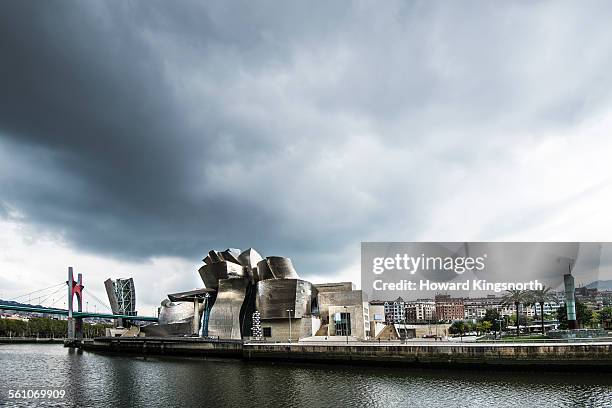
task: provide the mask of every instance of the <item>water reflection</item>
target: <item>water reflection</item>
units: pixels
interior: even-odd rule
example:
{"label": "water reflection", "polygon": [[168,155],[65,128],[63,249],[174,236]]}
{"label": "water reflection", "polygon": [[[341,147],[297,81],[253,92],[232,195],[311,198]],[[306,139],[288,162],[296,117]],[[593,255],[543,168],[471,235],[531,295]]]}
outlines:
{"label": "water reflection", "polygon": [[[401,406],[456,407],[577,407],[581,406],[612,407],[612,376],[608,374],[584,373],[516,372],[409,369],[355,366],[244,362],[239,360],[156,357],[141,357],[72,352],[59,345],[0,345],[0,377],[3,381],[3,399],[8,388],[63,388],[67,390],[66,406],[195,406],[233,407],[240,406],[345,407],[378,407]],[[10,406],[38,406],[40,401],[15,403]]]}

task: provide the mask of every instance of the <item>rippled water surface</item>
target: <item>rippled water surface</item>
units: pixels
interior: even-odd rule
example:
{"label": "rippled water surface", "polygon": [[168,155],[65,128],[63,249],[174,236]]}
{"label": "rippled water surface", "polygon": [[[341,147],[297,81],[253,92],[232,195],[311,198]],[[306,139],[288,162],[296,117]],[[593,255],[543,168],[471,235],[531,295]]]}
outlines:
{"label": "rippled water surface", "polygon": [[[103,407],[107,406],[222,407],[334,407],[379,407],[402,406],[427,407],[612,407],[612,374],[594,373],[506,372],[451,370],[427,370],[333,365],[256,363],[237,360],[158,357],[139,357],[75,352],[58,345],[0,345],[0,404],[11,406],[43,406],[42,400],[25,401],[7,400],[7,389],[63,387],[68,394],[61,404],[68,406]],[[59,405],[57,400],[46,405]]]}

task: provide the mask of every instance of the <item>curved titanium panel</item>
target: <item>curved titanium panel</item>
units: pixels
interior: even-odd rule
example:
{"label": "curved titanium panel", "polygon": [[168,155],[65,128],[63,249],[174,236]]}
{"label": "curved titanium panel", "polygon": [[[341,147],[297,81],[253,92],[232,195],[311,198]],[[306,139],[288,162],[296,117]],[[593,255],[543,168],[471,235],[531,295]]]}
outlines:
{"label": "curved titanium panel", "polygon": [[238,258],[240,255],[240,250],[238,249],[232,248],[228,248],[228,249],[222,252],[220,252],[220,256],[224,259],[223,260],[237,264],[241,264]]}
{"label": "curved titanium panel", "polygon": [[206,288],[213,289],[217,290],[218,286],[218,279],[213,268],[213,264],[204,264],[198,271],[203,282]]}
{"label": "curved titanium panel", "polygon": [[200,275],[205,286],[207,288],[216,290],[218,288],[220,279],[237,278],[243,278],[247,276],[245,268],[241,265],[230,262],[222,261],[220,262],[211,264],[203,265],[199,270]]}
{"label": "curved titanium panel", "polygon": [[193,302],[172,302],[166,298],[161,304],[159,316],[159,325],[183,322],[194,318],[194,306]]}
{"label": "curved titanium panel", "polygon": [[[288,318],[290,313],[292,318],[301,318],[311,315],[312,302],[316,295],[317,291],[310,282],[297,279],[268,279],[257,283],[256,290],[256,308],[260,313],[262,319],[273,319]],[[289,312],[287,310],[293,310]]]}
{"label": "curved titanium panel", "polygon": [[281,257],[277,256],[272,256],[266,258],[269,267],[275,279],[300,279],[296,271],[293,266],[290,258]]}
{"label": "curved titanium panel", "polygon": [[210,251],[209,252],[209,256],[211,259],[212,263],[214,263],[221,262],[222,260],[217,251],[212,250]]}
{"label": "curved titanium panel", "polygon": [[257,264],[263,259],[259,253],[255,250],[253,248],[249,248],[241,253],[238,259],[243,266],[250,272],[250,276],[254,282],[260,280],[257,271]]}
{"label": "curved titanium panel", "polygon": [[245,300],[248,283],[248,279],[221,279],[219,282],[217,298],[211,310],[208,325],[208,335],[211,337],[217,337],[221,339],[241,339],[240,316],[241,308]]}
{"label": "curved titanium panel", "polygon": [[245,266],[252,268],[256,268],[258,263],[263,259],[261,255],[256,251],[252,248],[248,248],[240,254],[239,259],[240,263]]}
{"label": "curved titanium panel", "polygon": [[257,263],[257,274],[260,281],[270,279],[274,279],[274,277],[268,265],[267,260],[263,259]]}

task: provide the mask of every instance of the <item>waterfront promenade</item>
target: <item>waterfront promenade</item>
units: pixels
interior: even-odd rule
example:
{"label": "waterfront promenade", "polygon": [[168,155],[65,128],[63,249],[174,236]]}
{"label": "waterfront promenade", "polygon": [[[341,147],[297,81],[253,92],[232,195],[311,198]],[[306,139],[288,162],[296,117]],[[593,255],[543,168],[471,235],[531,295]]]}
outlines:
{"label": "waterfront promenade", "polygon": [[0,337],[0,344],[19,344],[23,343],[44,344],[60,344],[64,343],[65,338],[45,338],[39,337],[41,338],[31,337]]}
{"label": "waterfront promenade", "polygon": [[409,341],[405,343],[391,342],[347,342],[336,341],[285,343],[239,342],[212,341],[195,338],[170,338],[166,337],[152,338],[143,337],[127,338],[102,337],[82,342],[81,347],[89,351],[141,354],[158,354],[196,356],[206,357],[211,356],[237,358],[247,360],[265,360],[360,364],[394,365],[398,366],[467,367],[537,367],[557,369],[586,369],[596,367],[601,370],[612,371],[612,341],[597,342],[587,341],[579,341],[568,343],[551,342],[535,343],[467,342],[435,342],[423,340]]}

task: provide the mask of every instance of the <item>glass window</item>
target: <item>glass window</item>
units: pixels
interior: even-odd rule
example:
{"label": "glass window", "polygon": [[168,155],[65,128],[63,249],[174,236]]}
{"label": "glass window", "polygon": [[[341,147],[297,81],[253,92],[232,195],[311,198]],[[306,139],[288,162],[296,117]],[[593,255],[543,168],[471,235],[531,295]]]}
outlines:
{"label": "glass window", "polygon": [[351,330],[350,313],[338,313],[340,318],[341,319],[336,319],[335,324],[335,334],[338,336],[351,336]]}
{"label": "glass window", "polygon": [[263,337],[271,337],[271,327],[263,327]]}

